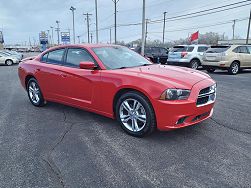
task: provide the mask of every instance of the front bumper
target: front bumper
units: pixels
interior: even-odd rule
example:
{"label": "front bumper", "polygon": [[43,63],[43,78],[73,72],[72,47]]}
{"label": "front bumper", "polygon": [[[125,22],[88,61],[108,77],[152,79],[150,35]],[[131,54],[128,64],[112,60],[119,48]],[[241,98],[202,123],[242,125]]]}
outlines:
{"label": "front bumper", "polygon": [[[172,130],[188,126],[199,123],[199,122],[203,121],[212,116],[213,112],[213,110],[214,102],[206,105],[200,106],[198,107],[196,104],[197,100],[200,90],[215,84],[215,82],[211,79],[206,79],[194,85],[191,91],[190,96],[188,100],[180,101],[171,101],[157,100],[153,102],[153,104],[157,121],[157,128],[160,130]],[[184,120],[180,122],[179,123],[180,120]]]}

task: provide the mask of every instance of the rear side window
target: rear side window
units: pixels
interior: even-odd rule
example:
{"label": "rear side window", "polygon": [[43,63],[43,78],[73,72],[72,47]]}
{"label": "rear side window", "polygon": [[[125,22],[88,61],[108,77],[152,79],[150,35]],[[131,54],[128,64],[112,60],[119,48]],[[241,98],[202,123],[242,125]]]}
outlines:
{"label": "rear side window", "polygon": [[238,53],[242,53],[249,54],[249,52],[247,48],[248,47],[242,46],[240,46],[236,48],[233,50],[233,52]]}
{"label": "rear side window", "polygon": [[168,50],[164,48],[160,48],[160,53],[163,54],[167,54],[168,52]]}
{"label": "rear side window", "polygon": [[194,47],[190,46],[186,48],[188,49],[185,51],[189,52],[192,52],[194,49]]}
{"label": "rear side window", "polygon": [[209,47],[203,46],[199,46],[197,52],[205,52],[208,48]]}
{"label": "rear side window", "polygon": [[78,48],[74,48],[76,49],[68,49],[65,65],[68,66],[75,67],[79,67],[80,62],[94,62],[93,58],[91,56],[86,50]]}
{"label": "rear side window", "polygon": [[251,54],[251,46],[249,46],[247,47],[250,54]]}
{"label": "rear side window", "polygon": [[226,51],[231,47],[229,46],[211,46],[211,48],[210,48],[205,52],[208,53],[221,53]]}
{"label": "rear side window", "polygon": [[64,49],[60,49],[58,50],[50,51],[48,54],[46,63],[47,62],[53,64],[62,64],[62,61],[64,53]]}

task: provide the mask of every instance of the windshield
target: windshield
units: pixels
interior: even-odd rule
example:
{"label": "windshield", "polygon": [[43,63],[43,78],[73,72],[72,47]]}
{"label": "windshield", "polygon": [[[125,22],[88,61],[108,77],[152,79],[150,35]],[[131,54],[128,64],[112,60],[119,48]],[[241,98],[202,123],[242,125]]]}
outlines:
{"label": "windshield", "polygon": [[99,47],[93,48],[94,53],[95,53],[102,62],[107,69],[115,69],[132,67],[143,66],[147,65],[151,65],[152,63],[140,55],[133,51],[125,47],[115,46],[111,47]]}

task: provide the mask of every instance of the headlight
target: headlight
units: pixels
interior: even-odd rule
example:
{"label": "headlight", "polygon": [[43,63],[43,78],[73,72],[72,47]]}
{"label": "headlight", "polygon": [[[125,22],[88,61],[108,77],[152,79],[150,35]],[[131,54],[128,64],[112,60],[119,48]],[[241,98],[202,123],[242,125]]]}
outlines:
{"label": "headlight", "polygon": [[178,89],[166,89],[168,90],[164,91],[160,97],[161,100],[184,100],[188,99],[189,96],[191,91],[190,90]]}

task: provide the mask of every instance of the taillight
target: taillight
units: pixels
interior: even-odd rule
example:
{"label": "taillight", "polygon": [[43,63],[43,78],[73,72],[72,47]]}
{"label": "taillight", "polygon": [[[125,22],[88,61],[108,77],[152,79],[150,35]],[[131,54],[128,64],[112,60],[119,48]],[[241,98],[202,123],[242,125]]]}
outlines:
{"label": "taillight", "polygon": [[188,53],[186,52],[181,52],[181,58],[185,57]]}

